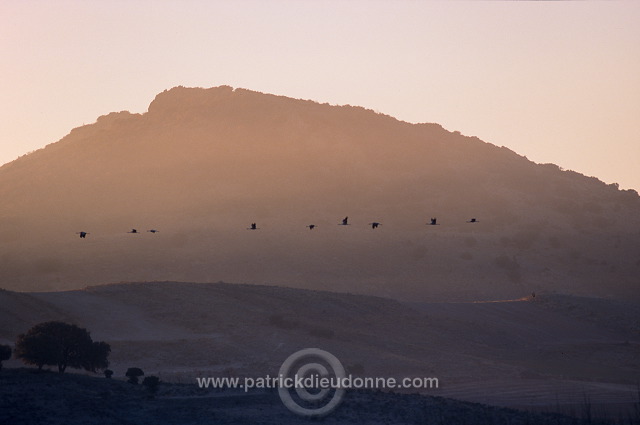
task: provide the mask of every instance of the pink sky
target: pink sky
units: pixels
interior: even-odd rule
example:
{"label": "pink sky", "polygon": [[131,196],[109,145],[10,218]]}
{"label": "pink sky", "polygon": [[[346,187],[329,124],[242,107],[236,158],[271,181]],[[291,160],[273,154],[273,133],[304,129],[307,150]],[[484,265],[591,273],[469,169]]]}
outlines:
{"label": "pink sky", "polygon": [[640,188],[640,1],[509,2],[459,1],[172,1],[4,1],[0,2],[0,79],[3,91],[0,100],[0,164],[59,139],[75,127],[94,122],[98,116],[114,111],[144,112],[155,94],[177,85],[207,87],[225,85],[323,102],[364,106],[410,122],[430,122],[510,148],[537,162],[551,162],[626,188]]}

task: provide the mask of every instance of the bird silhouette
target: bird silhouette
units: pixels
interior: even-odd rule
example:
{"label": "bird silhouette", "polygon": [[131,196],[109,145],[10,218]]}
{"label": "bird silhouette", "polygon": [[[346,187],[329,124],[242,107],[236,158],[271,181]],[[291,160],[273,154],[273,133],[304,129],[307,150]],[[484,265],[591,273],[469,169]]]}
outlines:
{"label": "bird silhouette", "polygon": [[139,233],[137,229],[133,228],[135,229],[130,230],[132,231],[126,232],[129,233],[135,234]]}
{"label": "bird silhouette", "polygon": [[81,238],[86,238],[86,235],[90,234],[87,232],[82,231],[80,232],[75,233],[80,235],[78,236]]}
{"label": "bird silhouette", "polygon": [[468,221],[466,222],[470,223],[475,223],[479,222],[476,218],[472,218]]}
{"label": "bird silhouette", "polygon": [[349,225],[348,220],[348,216],[343,219],[341,224],[338,225]]}
{"label": "bird silhouette", "polygon": [[251,223],[250,228],[249,226],[248,230],[257,230],[258,228],[257,229],[257,224],[255,223]]}
{"label": "bird silhouette", "polygon": [[377,228],[382,224],[378,222],[373,222],[368,224],[371,225],[372,229],[376,229]]}
{"label": "bird silhouette", "polygon": [[147,232],[150,232],[155,234],[156,233],[160,231],[155,229],[149,229],[151,230],[147,230]]}
{"label": "bird silhouette", "polygon": [[311,230],[312,230],[317,226],[313,224],[309,224],[311,225],[305,226],[307,227]]}
{"label": "bird silhouette", "polygon": [[437,218],[431,218],[430,221],[431,222],[426,224],[430,225],[437,225]]}

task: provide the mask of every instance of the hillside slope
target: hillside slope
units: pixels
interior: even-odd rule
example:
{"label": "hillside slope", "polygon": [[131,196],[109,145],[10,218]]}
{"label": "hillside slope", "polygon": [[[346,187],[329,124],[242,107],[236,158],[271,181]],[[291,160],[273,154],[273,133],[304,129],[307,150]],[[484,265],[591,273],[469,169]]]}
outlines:
{"label": "hillside slope", "polygon": [[[159,94],[144,114],[114,113],[98,118],[96,123],[75,129],[61,141],[0,167],[0,287],[17,290],[61,290],[119,281],[163,280],[252,282],[355,292],[415,300],[512,298],[538,290],[590,296],[638,297],[640,262],[640,199],[637,194],[551,165],[537,165],[507,149],[442,129],[438,124],[411,124],[358,107],[325,105],[222,86],[208,89],[178,87]],[[430,217],[438,217],[439,226],[424,226]],[[253,221],[259,223],[259,231],[245,231]],[[375,221],[383,223],[375,232],[366,224]],[[336,226],[347,215],[352,226]],[[126,234],[132,228],[142,229],[143,235]],[[90,232],[86,240],[77,237],[79,231]],[[144,232],[154,227],[161,231],[154,234]],[[465,223],[474,216],[480,223]],[[316,223],[313,232],[304,227]]]}
{"label": "hillside slope", "polygon": [[[90,329],[93,339],[107,341],[112,347],[110,368],[121,378],[128,367],[136,366],[167,381],[193,383],[196,376],[274,376],[284,360],[295,351],[310,347],[318,347],[335,354],[350,372],[366,376],[397,377],[438,377],[440,388],[428,390],[428,394],[506,406],[532,406],[553,408],[556,404],[580,406],[586,394],[593,404],[608,410],[610,405],[631,404],[637,400],[636,384],[640,378],[640,334],[620,318],[609,321],[596,313],[602,306],[592,309],[591,300],[537,296],[535,300],[481,303],[431,303],[409,304],[377,297],[273,287],[232,284],[198,284],[165,282],[98,286],[80,291],[26,294],[0,292],[0,308],[4,311],[18,295],[33,301],[0,317],[0,343],[10,343],[36,323],[45,320],[65,320]],[[637,304],[612,304],[622,317],[637,318]],[[13,360],[4,365],[17,366],[19,361]]]}
{"label": "hillside slope", "polygon": [[[318,419],[301,418],[288,411],[274,392],[257,391],[247,394],[243,392],[228,392],[198,391],[191,386],[161,383],[157,396],[152,398],[141,385],[137,387],[115,379],[93,378],[68,374],[40,373],[24,370],[4,370],[0,375],[0,422],[25,425],[82,425],[93,424],[110,425],[133,424],[140,425],[161,423],[187,425],[236,425],[240,424],[291,425],[318,424]],[[587,425],[595,422],[549,414],[536,414],[414,394],[393,394],[365,391],[350,393],[336,411],[321,420],[326,425],[362,424],[375,425],[390,424],[403,425],[464,423],[471,425],[522,425],[534,423],[541,425]],[[595,421],[597,425],[605,422]]]}

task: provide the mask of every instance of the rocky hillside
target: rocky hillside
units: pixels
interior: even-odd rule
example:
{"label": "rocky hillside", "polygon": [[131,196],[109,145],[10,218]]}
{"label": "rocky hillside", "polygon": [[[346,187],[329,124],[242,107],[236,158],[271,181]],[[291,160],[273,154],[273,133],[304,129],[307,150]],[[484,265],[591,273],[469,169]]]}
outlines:
{"label": "rocky hillside", "polygon": [[[429,124],[411,124],[359,107],[322,104],[224,87],[205,89],[177,87],[159,94],[144,114],[112,113],[98,118],[96,123],[73,129],[66,138],[0,168],[0,287],[22,291],[72,289],[100,283],[159,280],[252,282],[363,293],[413,300],[515,298],[537,291],[625,298],[638,296],[640,268],[640,199],[635,191],[620,191],[617,187],[550,164],[538,165],[509,150]],[[425,226],[431,217],[438,218],[438,226]],[[348,215],[351,226],[337,226]],[[377,230],[367,225],[374,221],[383,223]],[[245,230],[253,222],[259,225],[256,231]],[[79,231],[90,232],[84,240],[77,236]],[[134,227],[142,234],[126,234]]]}

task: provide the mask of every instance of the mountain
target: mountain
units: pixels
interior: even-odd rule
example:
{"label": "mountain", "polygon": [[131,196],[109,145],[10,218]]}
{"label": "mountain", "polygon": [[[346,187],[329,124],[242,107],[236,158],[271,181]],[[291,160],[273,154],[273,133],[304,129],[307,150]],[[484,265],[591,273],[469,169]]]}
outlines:
{"label": "mountain", "polygon": [[[177,87],[157,95],[145,114],[113,113],[98,118],[96,123],[74,129],[60,141],[0,167],[0,287],[22,291],[77,289],[89,284],[154,280],[251,282],[369,294],[415,301],[501,299],[519,298],[535,291],[617,298],[640,298],[640,198],[637,193],[549,164],[536,164],[508,149],[448,131],[436,124],[410,124],[360,107],[327,105],[223,86],[209,89]],[[438,226],[425,226],[431,217],[438,218]],[[350,226],[336,225],[349,215]],[[367,225],[374,221],[383,223],[377,230]],[[77,236],[79,231],[90,232],[84,240]],[[259,225],[256,231],[245,230],[254,222]],[[127,234],[133,228],[141,230],[141,234]],[[478,223],[466,223],[474,216]]]}

